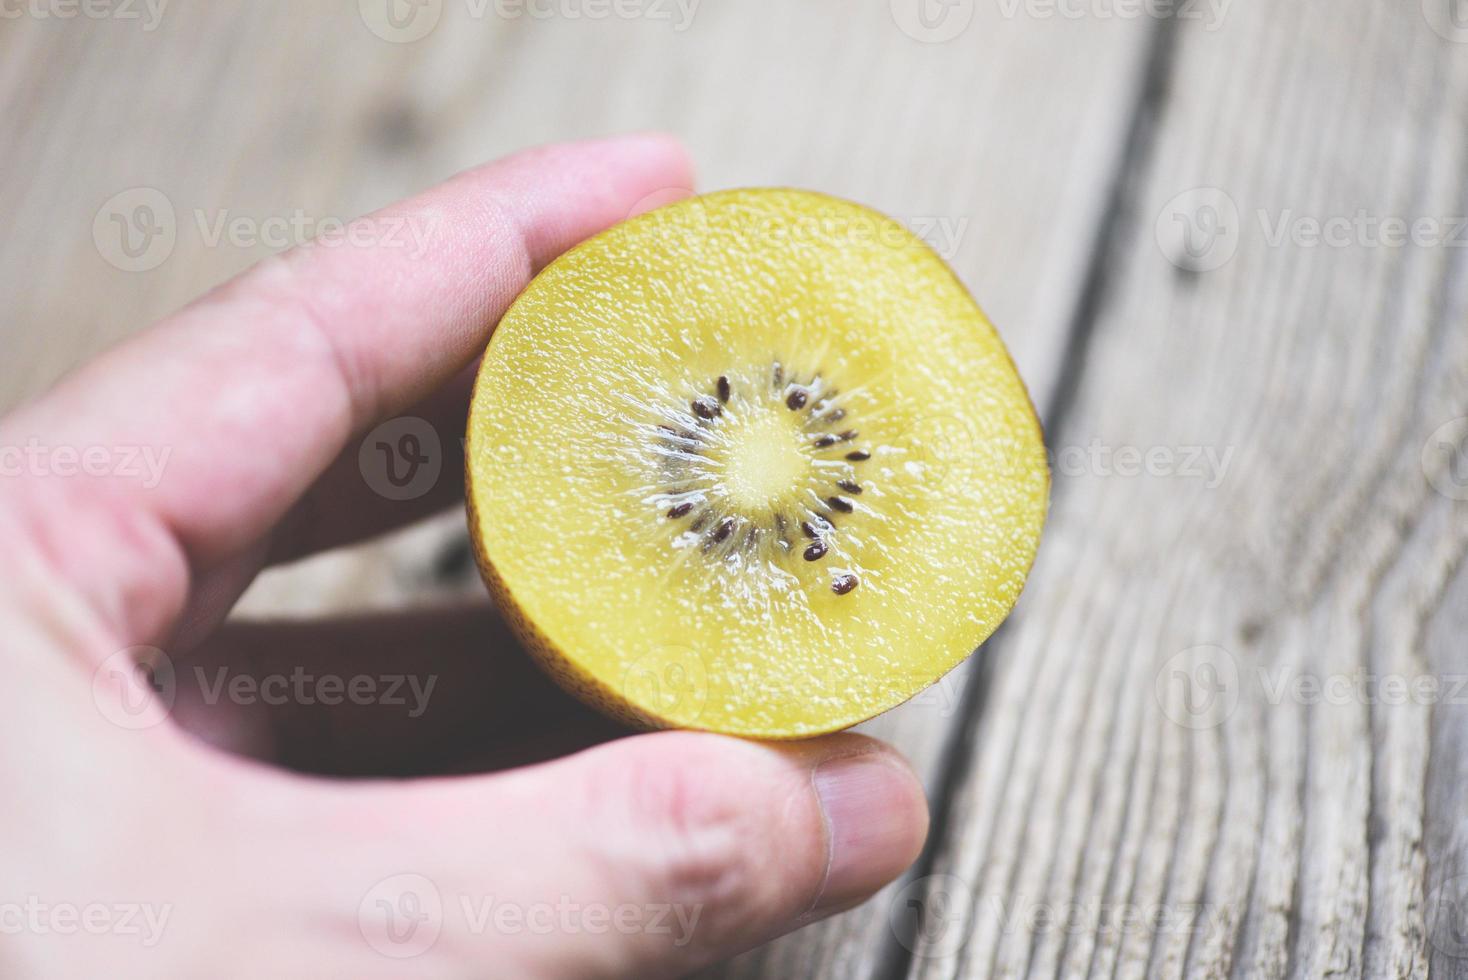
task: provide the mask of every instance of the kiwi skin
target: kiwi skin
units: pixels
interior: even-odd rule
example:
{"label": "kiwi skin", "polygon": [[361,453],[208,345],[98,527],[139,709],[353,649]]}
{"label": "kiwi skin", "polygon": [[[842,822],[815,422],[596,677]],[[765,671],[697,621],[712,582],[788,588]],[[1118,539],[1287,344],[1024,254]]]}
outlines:
{"label": "kiwi skin", "polygon": [[[476,563],[497,610],[532,657],[555,682],[574,697],[617,722],[645,731],[671,729],[710,730],[694,724],[679,722],[641,708],[568,657],[523,610],[500,575],[486,549],[480,529],[483,524],[474,504],[472,453],[466,445],[465,464],[466,517]],[[792,734],[774,732],[735,736],[769,741],[800,741],[851,728],[898,706],[922,692],[918,690],[902,701],[879,709],[867,717],[832,723],[829,727]],[[914,234],[913,243],[931,253],[940,267],[977,308],[984,320],[988,319],[966,285],[932,246]],[[1030,406],[1029,417],[1040,445],[1045,445],[1043,428],[1026,385],[1006,346],[1001,348]],[[789,188],[764,188],[760,190],[786,190],[818,197],[823,197],[862,210],[885,223],[894,220],[875,209],[832,195]],[[1054,480],[1048,465],[1044,465],[1044,511],[1048,511]],[[583,241],[552,261],[552,265],[595,241],[604,231]],[[476,378],[469,409],[471,420],[483,378],[482,372]],[[699,195],[703,199],[743,193],[744,188]],[[1023,574],[1027,580],[1038,554],[1038,540]],[[517,296],[500,319],[508,317],[519,300]],[[614,227],[646,218],[644,213]],[[1039,528],[1042,534],[1046,514],[1042,512]],[[936,684],[948,671],[932,680]]]}
{"label": "kiwi skin", "polygon": [[574,697],[616,721],[644,731],[674,727],[672,722],[636,708],[627,700],[588,672],[582,670],[546,636],[517,603],[484,549],[478,529],[480,521],[475,509],[472,487],[472,468],[466,464],[465,475],[468,525],[476,562],[498,612],[534,659],[553,680]]}

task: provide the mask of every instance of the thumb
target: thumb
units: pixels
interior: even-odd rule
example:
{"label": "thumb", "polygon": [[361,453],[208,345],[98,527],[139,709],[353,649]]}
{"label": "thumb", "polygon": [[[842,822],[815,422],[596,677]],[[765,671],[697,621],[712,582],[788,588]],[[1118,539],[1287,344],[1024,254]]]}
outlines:
{"label": "thumb", "polygon": [[[499,775],[350,789],[352,812],[374,814],[352,865],[385,870],[374,900],[361,902],[363,939],[384,956],[416,955],[415,976],[608,977],[677,976],[860,902],[901,873],[917,856],[927,832],[927,808],[919,782],[895,750],[864,736],[845,734],[796,743],[768,744],[706,734],[666,732],[623,739],[559,761]],[[402,928],[374,911],[415,910],[431,935]]]}

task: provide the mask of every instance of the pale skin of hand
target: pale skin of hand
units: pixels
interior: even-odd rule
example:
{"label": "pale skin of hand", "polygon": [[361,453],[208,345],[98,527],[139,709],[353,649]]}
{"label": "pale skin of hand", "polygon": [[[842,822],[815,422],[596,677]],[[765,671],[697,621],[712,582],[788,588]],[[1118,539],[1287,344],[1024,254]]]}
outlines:
{"label": "pale skin of hand", "polygon": [[[450,459],[435,491],[409,504],[374,495],[357,467],[357,444],[380,420],[411,413],[433,422],[451,453],[462,430],[467,376],[504,309],[538,268],[583,238],[693,185],[687,157],[671,137],[646,135],[540,148],[474,170],[365,220],[383,227],[406,216],[431,229],[422,253],[366,243],[306,247],[268,260],[78,370],[0,422],[0,446],[167,447],[168,465],[155,486],[131,476],[22,473],[0,477],[0,610],[8,672],[0,689],[0,778],[8,789],[0,817],[0,972],[9,977],[650,977],[679,975],[862,901],[912,863],[927,833],[923,790],[899,755],[879,742],[849,733],[780,746],[696,733],[613,734],[585,721],[524,660],[488,611],[290,625],[221,624],[234,601],[260,569],[388,530],[450,504],[462,488]],[[408,719],[400,709],[202,708],[180,686],[174,710],[157,725],[121,727],[98,704],[98,673],[141,644],[165,650],[178,670],[202,663],[254,676],[296,668],[347,675],[392,665],[437,678],[430,711]],[[424,911],[425,881],[441,905],[408,944],[379,910]],[[623,736],[548,762],[549,747],[605,738]],[[91,907],[97,920],[84,927],[56,911]],[[440,774],[412,779],[324,777],[330,774]],[[116,910],[135,907],[131,930]],[[140,924],[164,919],[157,936]]]}

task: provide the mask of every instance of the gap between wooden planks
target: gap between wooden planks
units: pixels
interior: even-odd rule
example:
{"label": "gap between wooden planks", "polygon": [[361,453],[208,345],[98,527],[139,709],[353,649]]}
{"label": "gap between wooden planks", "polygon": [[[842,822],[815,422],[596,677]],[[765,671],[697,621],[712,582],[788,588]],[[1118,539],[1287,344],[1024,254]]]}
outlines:
{"label": "gap between wooden planks", "polygon": [[[1216,483],[1175,470],[1130,477],[1095,459],[1058,481],[1054,513],[1024,614],[1008,638],[923,896],[929,917],[908,968],[912,977],[1051,976],[1414,977],[1465,973],[1462,746],[1468,707],[1446,695],[1468,661],[1446,638],[1444,622],[1461,623],[1467,526],[1456,461],[1468,363],[1462,250],[1444,241],[1393,247],[1354,218],[1450,219],[1465,214],[1463,115],[1468,49],[1442,35],[1432,4],[1349,2],[1322,10],[1236,2],[1217,31],[1179,22],[1168,92],[1145,164],[1123,202],[1127,233],[1106,258],[1110,300],[1099,310],[1081,385],[1057,439],[1061,447],[1211,448],[1230,462]],[[1308,223],[1346,217],[1345,244],[1320,244]],[[1439,682],[1436,693],[1390,694],[1380,683]],[[1219,232],[1185,249],[1177,221]]]}

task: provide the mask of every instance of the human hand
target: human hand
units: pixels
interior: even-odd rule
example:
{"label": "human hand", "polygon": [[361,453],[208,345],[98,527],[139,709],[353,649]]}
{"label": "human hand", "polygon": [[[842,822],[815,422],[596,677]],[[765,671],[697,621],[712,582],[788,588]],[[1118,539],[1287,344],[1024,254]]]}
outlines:
{"label": "human hand", "polygon": [[[0,421],[0,446],[117,457],[126,448],[167,460],[155,483],[119,466],[65,477],[59,464],[0,477],[0,601],[8,670],[0,691],[0,777],[9,789],[1,820],[0,923],[5,976],[230,976],[601,977],[678,975],[861,901],[913,861],[927,829],[920,785],[891,748],[849,733],[779,746],[682,731],[628,736],[560,759],[488,774],[468,770],[525,759],[613,732],[581,714],[524,661],[494,616],[481,611],[291,625],[220,623],[261,568],[364,538],[449,505],[462,486],[448,475],[415,501],[390,501],[365,485],[356,455],[361,435],[395,414],[422,416],[443,434],[461,432],[469,371],[500,315],[540,265],[671,188],[691,186],[685,156],[669,138],[644,136],[544,148],[472,171],[357,224],[367,234],[274,257],[72,374],[46,395]],[[417,715],[383,703],[334,704],[306,697],[268,706],[207,697],[193,678],[274,678],[303,670],[312,677],[404,675],[424,698]],[[372,243],[372,233],[408,221],[428,230],[421,255]],[[174,680],[164,702],[130,665],[166,649]],[[414,780],[324,778],[321,774],[396,775],[458,771]],[[143,715],[117,713],[122,696],[145,699]],[[449,474],[460,443],[442,438]]]}

